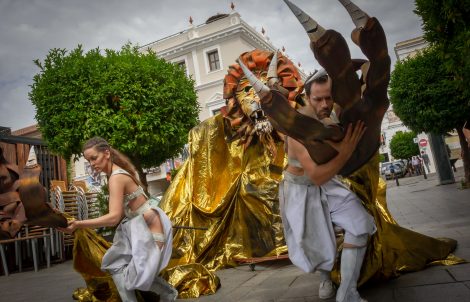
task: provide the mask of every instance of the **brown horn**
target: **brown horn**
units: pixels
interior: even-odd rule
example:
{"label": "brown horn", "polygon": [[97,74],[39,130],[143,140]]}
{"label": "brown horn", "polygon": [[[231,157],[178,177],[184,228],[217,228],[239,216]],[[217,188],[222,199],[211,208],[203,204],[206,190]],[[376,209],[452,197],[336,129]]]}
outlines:
{"label": "brown horn", "polygon": [[356,28],[363,28],[367,22],[369,18],[369,16],[357,6],[352,2],[348,0],[339,0],[339,1],[346,9],[351,17],[354,24],[355,24]]}
{"label": "brown horn", "polygon": [[323,34],[325,33],[325,29],[321,26],[319,24],[303,11],[295,5],[289,1],[288,0],[284,0],[284,1],[295,15],[306,31],[311,41],[314,42],[318,41]]}

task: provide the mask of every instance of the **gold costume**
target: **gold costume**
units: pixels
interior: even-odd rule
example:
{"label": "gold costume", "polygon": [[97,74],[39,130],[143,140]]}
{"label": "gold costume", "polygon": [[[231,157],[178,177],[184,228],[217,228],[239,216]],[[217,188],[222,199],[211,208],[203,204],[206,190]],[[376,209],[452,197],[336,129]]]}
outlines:
{"label": "gold costume", "polygon": [[[161,208],[168,214],[174,225],[207,228],[207,230],[177,228],[174,233],[173,258],[170,262],[168,271],[174,270],[181,277],[181,269],[171,267],[193,263],[203,264],[206,268],[213,271],[224,267],[237,265],[234,258],[248,258],[287,253],[278,205],[278,186],[284,163],[284,152],[280,142],[276,158],[272,158],[267,150],[259,144],[253,145],[246,149],[235,142],[227,143],[225,139],[223,117],[218,115],[204,121],[190,132],[189,139],[190,156],[184,164],[166,193]],[[181,297],[195,297],[193,289],[186,289],[174,274],[169,274],[169,282],[178,288]]]}
{"label": "gold costume", "polygon": [[[358,196],[367,210],[374,218],[377,231],[371,238],[363,263],[358,285],[361,285],[368,281],[381,281],[396,277],[403,273],[421,270],[430,265],[452,265],[466,262],[450,253],[455,249],[457,242],[452,239],[444,238],[436,239],[399,226],[392,216],[388,209],[386,201],[386,183],[379,175],[379,156],[377,155],[360,169],[344,180],[349,185],[351,190]],[[332,273],[333,280],[339,285],[339,263],[337,262]]]}

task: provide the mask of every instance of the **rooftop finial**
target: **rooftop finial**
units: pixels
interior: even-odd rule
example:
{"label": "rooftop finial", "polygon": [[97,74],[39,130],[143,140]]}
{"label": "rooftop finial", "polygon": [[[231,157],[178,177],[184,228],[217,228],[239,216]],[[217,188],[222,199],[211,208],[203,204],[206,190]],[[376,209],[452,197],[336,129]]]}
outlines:
{"label": "rooftop finial", "polygon": [[284,51],[286,50],[284,46],[282,46],[282,52],[286,52]]}
{"label": "rooftop finial", "polygon": [[189,18],[189,22],[192,26],[193,24],[193,20],[191,15]]}
{"label": "rooftop finial", "polygon": [[233,11],[235,7],[235,6],[233,2],[232,1],[230,6]]}

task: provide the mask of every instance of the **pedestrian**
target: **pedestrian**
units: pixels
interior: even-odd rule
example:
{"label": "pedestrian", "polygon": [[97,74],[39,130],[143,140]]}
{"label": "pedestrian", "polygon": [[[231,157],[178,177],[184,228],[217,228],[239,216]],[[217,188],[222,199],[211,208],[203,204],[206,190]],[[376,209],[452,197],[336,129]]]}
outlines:
{"label": "pedestrian", "polygon": [[[332,298],[335,294],[335,289],[330,276],[336,256],[336,243],[334,229],[339,228],[345,231],[340,270],[341,276],[341,282],[336,294],[336,301],[361,301],[360,295],[357,291],[357,283],[367,245],[368,239],[376,230],[373,217],[367,213],[357,196],[348,189],[339,179],[336,175],[351,156],[364,132],[364,122],[357,122],[355,126],[349,125],[343,140],[338,143],[328,142],[338,153],[333,159],[324,164],[316,164],[311,158],[306,148],[299,142],[289,137],[285,139],[288,158],[288,165],[284,173],[284,178],[279,189],[281,213],[286,241],[289,251],[289,257],[294,264],[306,272],[320,271],[321,280],[318,296],[322,299]],[[331,96],[331,81],[326,74],[308,81],[305,86],[308,101],[303,113],[310,112],[310,116],[315,116],[321,120],[329,118],[333,107],[333,100]]]}
{"label": "pedestrian", "polygon": [[412,163],[413,169],[415,173],[415,176],[421,175],[421,167],[419,158],[417,156],[413,156],[412,159]]}
{"label": "pedestrian", "polygon": [[450,164],[454,172],[458,171],[457,170],[455,166],[455,164],[457,160],[457,158],[452,158],[452,153],[450,148],[448,144],[446,144],[446,149],[448,156]]}
{"label": "pedestrian", "polygon": [[172,227],[171,222],[165,213],[158,207],[155,199],[148,197],[138,177],[138,173],[128,158],[118,151],[110,146],[107,141],[99,137],[95,137],[84,143],[83,152],[85,158],[95,172],[104,172],[108,178],[109,198],[109,213],[94,219],[78,220],[69,221],[68,227],[60,230],[71,233],[78,228],[93,228],[114,226],[118,225],[112,245],[107,251],[102,260],[101,269],[110,273],[116,286],[122,301],[137,301],[135,290],[152,291],[160,295],[160,301],[174,301],[178,294],[176,290],[157,274],[166,267],[170,259],[172,250]]}
{"label": "pedestrian", "polygon": [[429,174],[430,172],[430,167],[429,169],[430,163],[429,156],[425,152],[423,149],[421,152],[421,157],[422,161],[428,172]]}
{"label": "pedestrian", "polygon": [[409,158],[408,157],[407,164],[406,164],[408,176],[413,176],[414,172],[412,164],[412,160],[413,159]]}
{"label": "pedestrian", "polygon": [[470,119],[466,121],[462,129],[464,135],[467,142],[468,149],[470,150]]}

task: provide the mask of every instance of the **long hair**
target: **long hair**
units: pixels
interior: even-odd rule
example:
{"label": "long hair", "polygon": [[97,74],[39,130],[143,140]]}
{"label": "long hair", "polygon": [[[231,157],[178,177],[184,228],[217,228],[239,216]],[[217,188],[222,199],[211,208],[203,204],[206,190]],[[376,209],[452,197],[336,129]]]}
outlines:
{"label": "long hair", "polygon": [[103,152],[109,149],[111,156],[111,161],[129,173],[130,177],[135,181],[135,183],[143,187],[136,169],[129,158],[116,149],[112,148],[110,144],[104,139],[100,137],[93,137],[84,143],[82,150],[83,153],[86,149],[95,148],[98,152]]}

